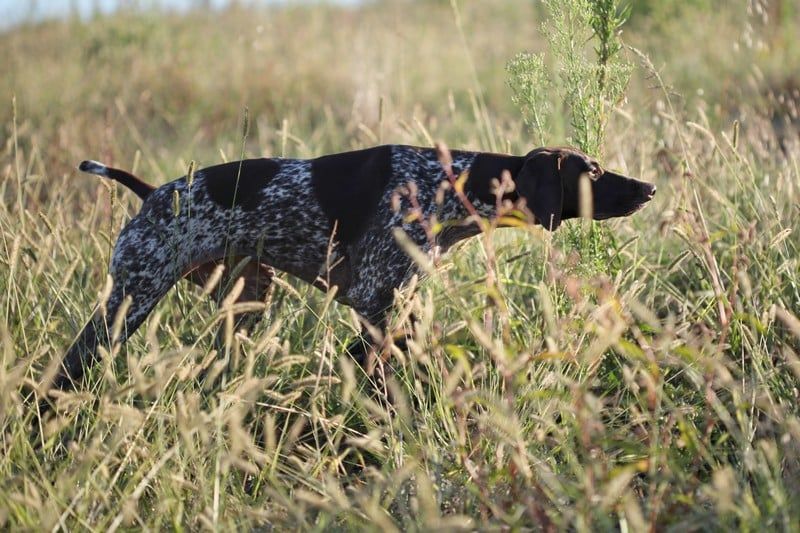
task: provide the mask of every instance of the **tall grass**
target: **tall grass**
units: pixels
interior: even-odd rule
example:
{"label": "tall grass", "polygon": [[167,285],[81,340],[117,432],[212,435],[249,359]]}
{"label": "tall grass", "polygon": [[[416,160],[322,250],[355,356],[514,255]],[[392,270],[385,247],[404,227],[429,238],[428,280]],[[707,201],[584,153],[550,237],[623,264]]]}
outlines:
{"label": "tall grass", "polygon": [[[28,27],[0,36],[0,56],[11,75],[4,79],[6,140],[0,156],[0,290],[5,294],[0,317],[0,525],[10,529],[221,529],[264,527],[314,529],[473,529],[534,527],[548,530],[795,529],[800,521],[800,422],[797,405],[800,376],[800,163],[794,139],[761,110],[740,101],[700,100],[692,83],[670,88],[648,57],[672,57],[645,20],[631,30],[630,41],[648,54],[628,56],[638,64],[627,103],[610,115],[604,145],[606,166],[658,183],[654,204],[631,218],[606,222],[601,263],[565,230],[549,235],[537,229],[493,231],[457,247],[431,275],[400,295],[390,325],[409,336],[407,351],[390,348],[383,397],[374,397],[367,377],[342,353],[360,327],[352,313],[316,290],[281,277],[265,302],[265,318],[252,332],[229,334],[219,356],[217,336],[234,307],[217,308],[187,284],[177,287],[125,347],[113,347],[93,374],[90,389],[59,397],[59,416],[30,439],[39,418],[19,392],[42,385],[98,300],[116,231],[139,206],[129,194],[66,169],[87,156],[134,168],[155,182],[185,172],[191,159],[206,164],[239,156],[242,107],[251,111],[246,154],[305,156],[384,141],[422,143],[429,137],[467,148],[488,149],[486,129],[517,154],[532,148],[504,85],[504,62],[522,48],[544,46],[527,24],[536,13],[527,2],[458,4],[461,28],[454,23],[452,6],[430,2],[424,14],[398,2],[351,10],[299,8],[262,12],[233,9],[211,20],[200,12],[184,19],[146,15]],[[696,59],[739,36],[721,31],[696,43]],[[713,12],[699,11],[704,16],[682,21],[689,35]],[[707,64],[722,81],[732,73],[723,65]],[[720,21],[738,20],[732,7],[716,14]],[[489,119],[474,93],[477,78]],[[699,104],[686,107],[681,90]],[[70,58],[55,63],[56,48]]]}

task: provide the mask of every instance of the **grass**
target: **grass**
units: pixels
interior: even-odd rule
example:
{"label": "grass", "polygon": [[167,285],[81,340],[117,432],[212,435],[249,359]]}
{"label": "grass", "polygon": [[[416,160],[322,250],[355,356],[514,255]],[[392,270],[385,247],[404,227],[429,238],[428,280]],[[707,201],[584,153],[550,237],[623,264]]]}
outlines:
{"label": "grass", "polygon": [[[406,351],[392,350],[392,409],[370,396],[366,379],[342,353],[358,327],[350,311],[301,283],[281,277],[265,304],[265,320],[250,334],[227,335],[226,357],[216,355],[216,336],[231,308],[218,309],[186,283],[175,289],[125,347],[114,347],[93,375],[91,389],[60,398],[60,416],[32,443],[29,429],[39,418],[21,399],[21,389],[42,383],[90,313],[104,284],[114,236],[139,205],[133,195],[71,170],[78,161],[92,156],[162,182],[185,172],[191,159],[206,165],[238,157],[244,105],[251,115],[246,154],[307,156],[387,142],[424,143],[440,138],[453,147],[524,152],[532,147],[505,83],[505,62],[522,49],[542,49],[537,8],[526,1],[459,3],[459,27],[448,3],[428,2],[423,10],[388,1],[356,9],[294,7],[260,12],[239,8],[212,15],[123,14],[86,23],[71,21],[21,27],[0,36],[2,119],[6,135],[0,158],[0,289],[4,295],[0,324],[0,525],[9,529],[363,529],[438,529],[713,530],[772,528],[796,532],[800,518],[800,422],[797,405],[800,376],[800,176],[791,74],[798,62],[783,21],[763,22],[738,7],[698,4],[663,22],[634,11],[623,38],[647,55],[628,54],[637,65],[625,103],[611,115],[603,149],[606,166],[658,183],[654,203],[633,217],[604,223],[596,238],[585,239],[592,226],[573,221],[552,236],[537,229],[501,230],[458,246],[429,277],[399,296],[391,325],[411,330],[410,311],[418,316]],[[754,35],[771,35],[768,52],[744,46],[719,62],[719,49],[734,50],[748,24]],[[564,140],[568,124],[554,121],[550,140]]]}

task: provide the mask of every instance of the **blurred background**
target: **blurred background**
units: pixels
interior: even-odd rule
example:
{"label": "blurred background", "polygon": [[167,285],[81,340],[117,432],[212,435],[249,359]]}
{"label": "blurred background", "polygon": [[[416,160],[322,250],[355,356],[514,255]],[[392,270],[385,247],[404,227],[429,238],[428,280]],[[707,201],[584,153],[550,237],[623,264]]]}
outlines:
{"label": "blurred background", "polygon": [[[48,19],[71,17],[84,18],[100,14],[110,15],[122,9],[139,11],[148,10],[166,10],[180,13],[193,9],[222,9],[235,2],[239,5],[259,6],[290,2],[294,0],[247,0],[238,2],[229,0],[30,0],[26,1],[4,0],[0,3],[0,14],[2,27],[7,28],[25,22],[35,22]],[[364,0],[328,0],[329,3],[350,4],[358,3]],[[304,0],[308,3],[312,3],[316,0]]]}
{"label": "blurred background", "polygon": [[[407,0],[315,2],[208,0],[78,0],[17,2],[1,0],[2,30],[0,37],[0,124],[10,124],[14,96],[23,149],[36,137],[39,161],[56,174],[67,173],[76,162],[91,155],[130,168],[137,150],[144,156],[145,172],[160,181],[179,174],[190,158],[210,163],[236,144],[245,106],[252,126],[247,148],[251,154],[307,156],[381,142],[426,143],[427,134],[457,147],[484,148],[475,120],[487,121],[506,149],[525,150],[531,145],[510,96],[505,65],[518,51],[544,51],[542,5],[531,0],[467,1],[457,4],[457,18],[450,0]],[[622,28],[622,40],[648,57],[673,96],[671,104],[692,113],[701,108],[708,120],[721,127],[740,119],[745,130],[751,120],[769,120],[779,139],[796,136],[800,54],[797,32],[800,8],[790,0],[662,0],[631,1],[631,18]],[[632,124],[657,122],[666,100],[647,68],[634,71],[626,99],[612,119],[609,131],[633,131]],[[548,135],[553,142],[565,142],[569,132],[556,123]],[[483,116],[476,115],[475,102],[486,102]],[[625,49],[629,60],[638,65],[642,59]]]}

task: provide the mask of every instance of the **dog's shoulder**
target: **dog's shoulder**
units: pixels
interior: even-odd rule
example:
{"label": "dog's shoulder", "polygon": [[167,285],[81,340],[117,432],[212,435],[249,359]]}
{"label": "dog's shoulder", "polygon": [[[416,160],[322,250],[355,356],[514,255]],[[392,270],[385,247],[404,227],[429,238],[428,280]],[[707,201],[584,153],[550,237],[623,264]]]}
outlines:
{"label": "dog's shoulder", "polygon": [[479,199],[488,203],[495,203],[494,192],[492,184],[493,180],[501,181],[503,172],[508,172],[513,179],[524,164],[524,157],[486,152],[481,152],[476,155],[470,166],[466,189]]}
{"label": "dog's shoulder", "polygon": [[371,148],[324,156],[311,160],[311,182],[316,198],[332,225],[336,224],[336,235],[339,242],[346,244],[355,241],[363,231],[366,224],[376,211],[384,192],[391,181],[393,173],[392,161],[394,148],[391,144]]}

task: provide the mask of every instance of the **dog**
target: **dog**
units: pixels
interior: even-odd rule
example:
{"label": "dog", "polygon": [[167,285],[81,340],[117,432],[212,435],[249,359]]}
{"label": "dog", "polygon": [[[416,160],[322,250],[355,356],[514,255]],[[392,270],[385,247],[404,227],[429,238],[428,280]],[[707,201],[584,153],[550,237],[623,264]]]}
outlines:
{"label": "dog", "polygon": [[[348,351],[363,365],[365,352],[378,341],[368,331],[384,331],[395,293],[418,269],[395,235],[400,228],[421,251],[446,250],[454,243],[481,232],[479,217],[491,219],[513,204],[529,223],[554,231],[566,220],[586,215],[598,220],[631,215],[652,199],[657,189],[654,185],[602,169],[596,160],[573,148],[538,148],[523,156],[396,145],[385,145],[305,160],[274,158],[249,159],[207,167],[156,188],[127,172],[92,161],[83,161],[79,170],[119,181],[143,200],[141,211],[126,224],[117,240],[109,269],[114,284],[103,312],[96,311],[65,355],[52,386],[62,390],[75,388],[98,358],[98,346],[126,341],[176,282],[182,278],[204,285],[218,264],[230,258],[251,258],[237,274],[244,278],[244,288],[238,300],[263,300],[276,269],[287,273],[327,291],[336,287],[336,300],[353,308],[373,328],[366,328]],[[119,338],[109,338],[109,327],[120,309],[125,313]],[[434,217],[443,230],[434,233],[429,223]]]}

